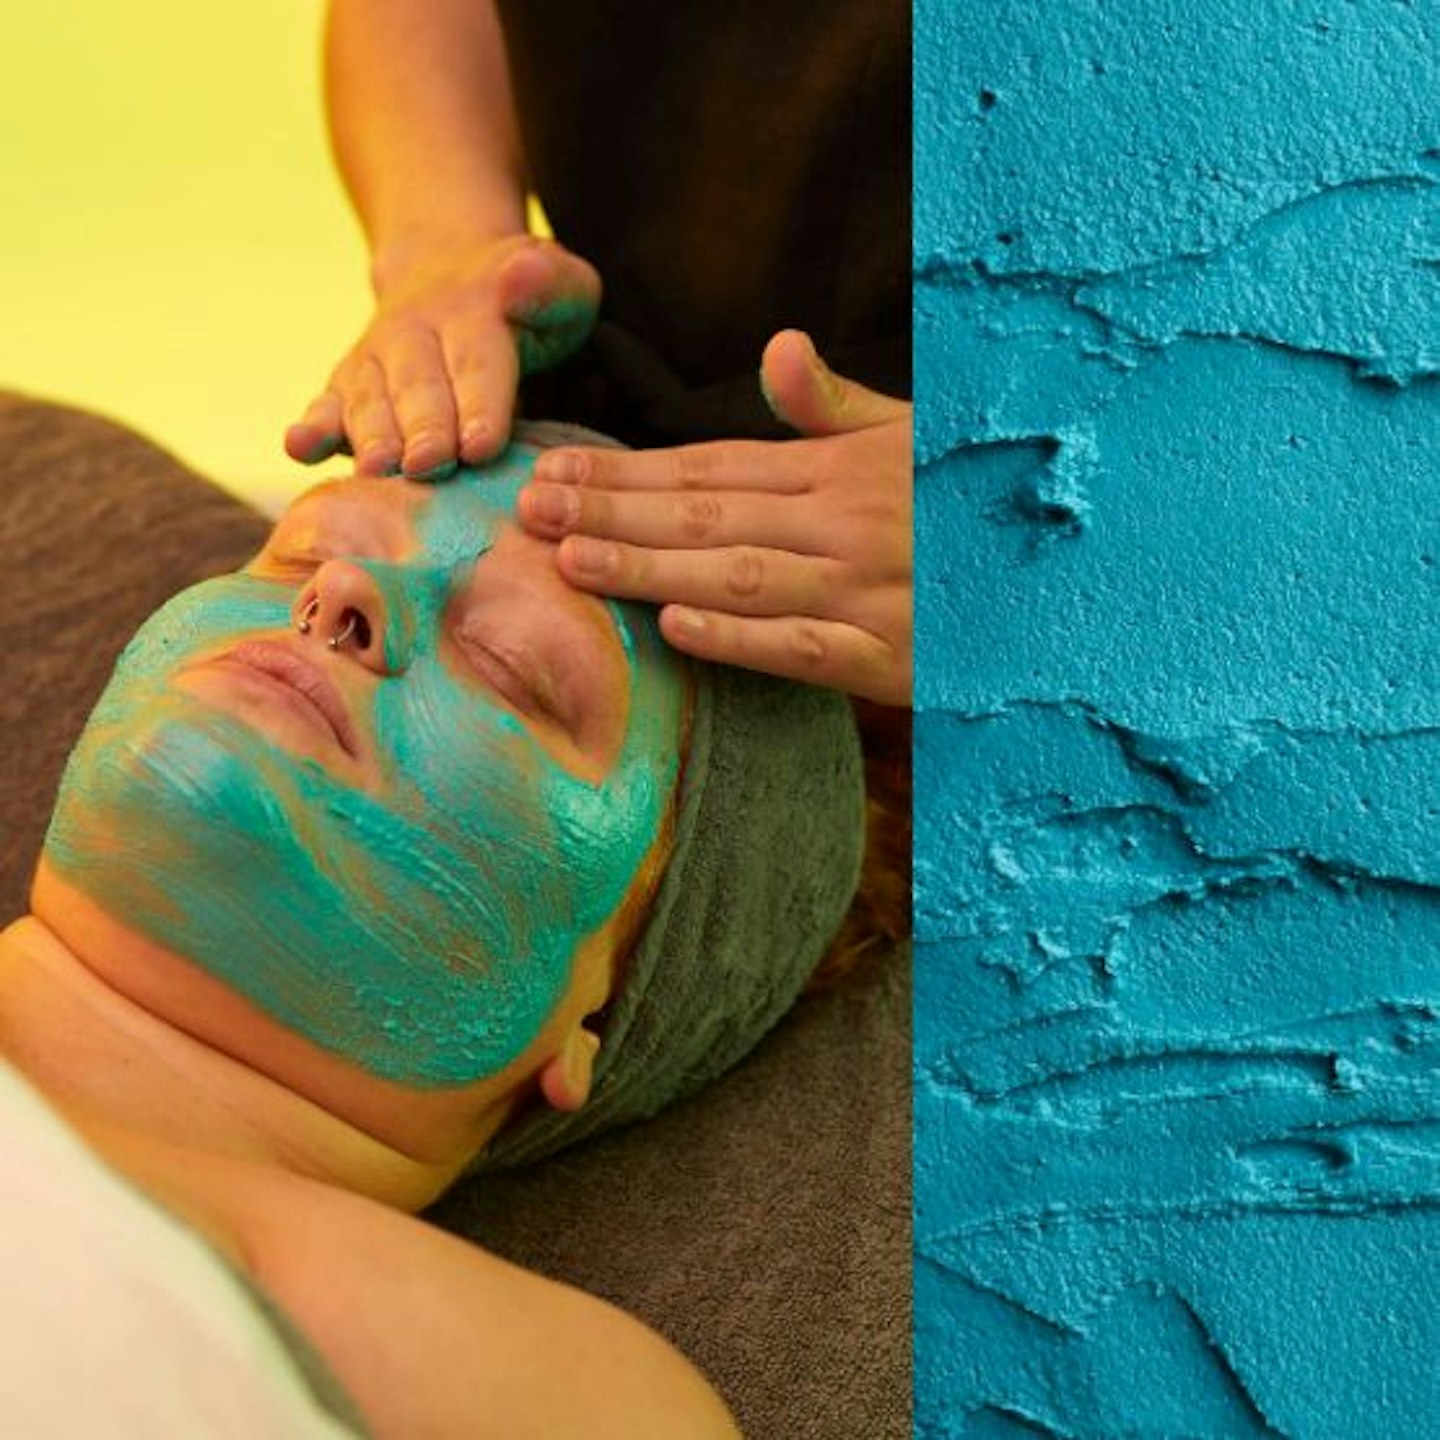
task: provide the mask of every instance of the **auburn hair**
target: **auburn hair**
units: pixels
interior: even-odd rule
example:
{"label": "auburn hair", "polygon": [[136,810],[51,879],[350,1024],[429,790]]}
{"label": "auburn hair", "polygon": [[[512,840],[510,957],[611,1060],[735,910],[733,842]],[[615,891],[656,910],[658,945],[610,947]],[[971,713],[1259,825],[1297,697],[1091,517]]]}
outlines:
{"label": "auburn hair", "polygon": [[806,984],[805,993],[823,990],[854,971],[881,959],[911,935],[912,823],[911,710],[856,699],[852,701],[861,738],[866,784],[866,834],[864,856],[857,892],[837,934]]}

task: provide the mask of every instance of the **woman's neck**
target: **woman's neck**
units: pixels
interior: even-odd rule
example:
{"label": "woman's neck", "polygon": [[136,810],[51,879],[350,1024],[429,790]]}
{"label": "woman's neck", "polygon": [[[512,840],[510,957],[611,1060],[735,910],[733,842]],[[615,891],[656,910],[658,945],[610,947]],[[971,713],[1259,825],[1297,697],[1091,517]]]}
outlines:
{"label": "woman's neck", "polygon": [[114,959],[98,962],[33,913],[0,932],[0,1051],[100,1151],[129,1149],[138,1136],[181,1149],[220,1155],[321,1180],[411,1211],[424,1207],[452,1181],[464,1162],[460,1152],[441,1160],[417,1158],[196,1035],[110,982]]}

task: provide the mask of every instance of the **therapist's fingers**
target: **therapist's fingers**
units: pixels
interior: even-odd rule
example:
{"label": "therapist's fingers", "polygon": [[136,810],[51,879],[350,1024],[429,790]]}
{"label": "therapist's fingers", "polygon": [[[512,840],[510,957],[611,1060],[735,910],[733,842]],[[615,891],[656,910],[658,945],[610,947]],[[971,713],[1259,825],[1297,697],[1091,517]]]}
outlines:
{"label": "therapist's fingers", "polygon": [[342,398],[332,389],[328,388],[311,402],[300,418],[286,430],[284,442],[286,453],[300,463],[315,464],[349,448],[344,431]]}
{"label": "therapist's fingers", "polygon": [[411,325],[398,328],[377,358],[383,370],[392,413],[402,441],[401,474],[426,479],[454,468],[457,443],[456,411],[446,359],[439,339],[429,326]]}
{"label": "therapist's fingers", "polygon": [[440,338],[453,397],[459,458],[467,465],[477,465],[493,457],[506,443],[513,421],[514,400],[519,379],[519,367],[516,346],[508,330],[458,323],[445,326]]}
{"label": "therapist's fingers", "polygon": [[832,602],[845,596],[844,563],[820,556],[810,556],[746,545],[690,550],[658,550],[584,536],[570,536],[562,542],[556,555],[561,573],[572,585],[609,596],[642,600],[660,604],[673,602],[704,609],[721,608],[745,615],[828,615]]}
{"label": "therapist's fingers", "polygon": [[751,544],[803,554],[824,554],[823,529],[806,497],[741,491],[612,491],[572,485],[530,484],[518,496],[518,517],[530,534],[557,541],[571,533],[624,540],[633,545],[662,549],[693,549]]}
{"label": "therapist's fingers", "polygon": [[345,398],[344,423],[356,462],[356,474],[368,476],[381,476],[396,473],[402,459],[403,441],[394,414],[384,372],[376,358],[368,354],[357,366]]}
{"label": "therapist's fingers", "polygon": [[884,638],[858,625],[797,615],[774,617],[747,617],[721,611],[702,611],[676,604],[664,607],[660,616],[661,632],[673,647],[703,660],[738,666],[810,684],[826,686],[884,704],[904,704],[910,692],[910,656],[898,653]]}
{"label": "therapist's fingers", "polygon": [[292,459],[308,464],[320,462],[333,454],[347,452],[356,456],[356,473],[375,476],[395,473],[401,463],[403,444],[389,396],[384,371],[373,355],[358,349],[350,353],[333,374],[325,391],[313,400],[299,421],[289,427],[285,436],[285,449]]}
{"label": "therapist's fingers", "polygon": [[498,286],[502,312],[514,329],[519,368],[528,375],[552,368],[578,349],[593,328],[603,290],[598,272],[587,261],[557,243],[547,242],[522,247],[506,259],[499,272]]}
{"label": "therapist's fingers", "polygon": [[445,475],[460,461],[477,465],[498,453],[509,439],[519,374],[557,363],[574,349],[593,325],[600,291],[599,276],[587,262],[549,241],[513,235],[415,252],[377,283],[376,308],[361,335],[334,370],[326,387],[286,433],[286,452],[307,463],[348,448],[356,457],[358,474],[403,473],[416,478]]}
{"label": "therapist's fingers", "polygon": [[758,490],[776,494],[801,494],[809,487],[805,442],[795,441],[721,441],[650,450],[619,450],[610,448],[564,447],[546,451],[535,461],[534,480],[544,483],[579,485],[600,490]]}
{"label": "therapist's fingers", "polygon": [[771,337],[762,356],[761,373],[762,392],[776,417],[808,436],[843,434],[910,419],[911,403],[877,392],[832,371],[819,356],[809,335],[797,330],[785,330]]}

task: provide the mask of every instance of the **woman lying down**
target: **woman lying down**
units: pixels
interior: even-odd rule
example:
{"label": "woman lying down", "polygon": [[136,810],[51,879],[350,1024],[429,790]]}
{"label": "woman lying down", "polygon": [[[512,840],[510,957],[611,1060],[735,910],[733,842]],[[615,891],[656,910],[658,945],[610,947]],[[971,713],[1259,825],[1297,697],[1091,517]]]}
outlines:
{"label": "woman lying down", "polygon": [[33,889],[32,912],[0,935],[0,1156],[9,1208],[0,1232],[7,1425],[16,1434],[511,1436],[721,1437],[737,1433],[725,1407],[698,1372],[654,1332],[595,1298],[517,1268],[412,1216],[474,1168],[537,1158],[577,1138],[647,1115],[733,1065],[788,1008],[826,951],[853,897],[863,849],[863,782],[848,702],[835,694],[682,660],[661,641],[651,611],[574,592],[558,578],[549,547],[512,524],[513,503],[537,452],[517,444],[495,465],[439,486],[355,479],[320,486],[290,508],[250,566],[181,593],[148,621],[128,648],[70,759]]}

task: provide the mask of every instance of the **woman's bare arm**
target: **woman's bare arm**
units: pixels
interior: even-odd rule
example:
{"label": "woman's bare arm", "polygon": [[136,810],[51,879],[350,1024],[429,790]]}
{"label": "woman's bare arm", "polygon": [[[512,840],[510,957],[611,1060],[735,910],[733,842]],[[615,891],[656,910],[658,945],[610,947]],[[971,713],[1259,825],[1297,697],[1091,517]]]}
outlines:
{"label": "woman's bare arm", "polygon": [[319,1351],[381,1438],[502,1436],[509,1440],[551,1440],[571,1436],[611,1440],[738,1440],[739,1431],[723,1403],[697,1370],[662,1338],[626,1313],[572,1287],[542,1278],[424,1222],[333,1187],[264,1167],[169,1149],[125,1156],[125,1170],[239,1260]]}

